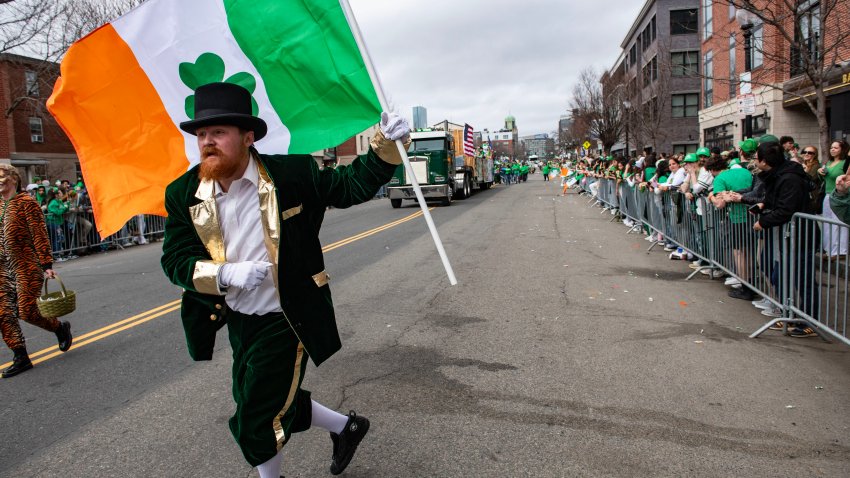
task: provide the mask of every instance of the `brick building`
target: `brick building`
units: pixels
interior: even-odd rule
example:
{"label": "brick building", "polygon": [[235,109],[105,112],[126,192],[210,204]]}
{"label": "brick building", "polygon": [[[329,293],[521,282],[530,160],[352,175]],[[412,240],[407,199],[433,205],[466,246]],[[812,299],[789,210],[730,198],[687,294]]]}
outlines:
{"label": "brick building", "polygon": [[698,0],[647,0],[621,43],[622,53],[613,67],[603,78],[603,94],[618,94],[626,110],[626,124],[623,141],[612,147],[612,152],[625,153],[627,135],[629,152],[633,155],[642,150],[654,150],[660,152],[691,152],[697,150],[699,135],[698,113],[700,96],[700,80],[696,71],[691,67],[699,54],[700,44],[698,33]]}
{"label": "brick building", "polygon": [[50,95],[59,71],[58,64],[11,54],[0,54],[0,96],[5,121],[0,121],[0,161],[17,167],[25,184],[33,181],[33,177],[46,178],[52,181],[65,179],[75,182],[80,173],[78,159],[70,141],[46,108],[46,100]]}
{"label": "brick building", "polygon": [[[798,96],[782,92],[782,88],[811,97],[815,93],[803,75],[798,54],[793,47],[774,26],[751,17],[751,27],[744,30],[736,15],[738,11],[727,3],[700,0],[700,35],[701,41],[700,66],[703,77],[701,88],[703,103],[699,115],[702,144],[728,149],[746,137],[757,137],[764,134],[791,135],[799,145],[819,145],[819,127],[816,117]],[[818,17],[821,1],[802,1],[797,12],[782,12],[786,4],[765,0],[758,5],[775,9],[786,18],[783,30],[796,33],[801,43],[817,51],[817,38],[824,34],[825,50],[830,53],[826,67],[828,81],[825,86],[827,118],[830,125],[830,138],[850,136],[850,54],[850,46],[836,49],[835,38],[839,32],[846,37],[846,26],[839,27],[837,23],[850,17],[850,3],[838,0],[826,24],[821,26]],[[747,114],[740,109],[745,98],[752,109]],[[795,16],[799,27],[795,29]]]}

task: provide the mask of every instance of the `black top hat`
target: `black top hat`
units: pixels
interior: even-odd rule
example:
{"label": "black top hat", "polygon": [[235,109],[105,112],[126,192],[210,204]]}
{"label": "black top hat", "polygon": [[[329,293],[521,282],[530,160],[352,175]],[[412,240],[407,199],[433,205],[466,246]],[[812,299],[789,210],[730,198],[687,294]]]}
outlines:
{"label": "black top hat", "polygon": [[254,140],[258,141],[267,134],[267,126],[264,120],[252,114],[252,104],[251,93],[243,87],[235,84],[220,82],[200,86],[195,91],[194,120],[179,123],[180,129],[195,136],[198,128],[211,125],[230,125],[254,132]]}

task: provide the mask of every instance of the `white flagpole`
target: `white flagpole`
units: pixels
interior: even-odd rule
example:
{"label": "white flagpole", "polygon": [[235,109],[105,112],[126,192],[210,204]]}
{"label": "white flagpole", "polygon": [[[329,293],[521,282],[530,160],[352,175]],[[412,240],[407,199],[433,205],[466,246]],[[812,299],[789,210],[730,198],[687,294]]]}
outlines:
{"label": "white flagpole", "polygon": [[[413,171],[405,148],[400,140],[396,140],[396,145],[401,155],[404,165],[427,224],[449,279],[451,285],[456,285],[457,281],[430,213],[417,180]],[[340,0],[340,4],[345,14],[373,84],[376,88],[376,92],[381,106],[384,111],[389,111],[388,106],[382,85],[373,64],[367,47],[364,41],[355,17],[347,0]]]}

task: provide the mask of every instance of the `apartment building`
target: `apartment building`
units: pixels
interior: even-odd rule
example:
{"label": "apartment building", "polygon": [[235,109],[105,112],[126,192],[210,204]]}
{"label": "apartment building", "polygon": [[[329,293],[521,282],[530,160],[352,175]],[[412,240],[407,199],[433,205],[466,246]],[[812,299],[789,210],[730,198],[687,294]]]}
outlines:
{"label": "apartment building", "polygon": [[[800,2],[797,11],[789,11],[784,2],[756,2],[759,11],[769,7],[780,22],[764,22],[751,12],[741,11],[725,2],[700,0],[700,30],[701,48],[699,60],[702,76],[701,92],[703,101],[699,115],[700,137],[703,144],[710,147],[731,148],[746,137],[757,137],[764,134],[791,135],[799,145],[811,144],[819,146],[819,125],[816,116],[800,96],[815,99],[815,90],[805,74],[805,62],[800,47],[808,49],[808,58],[820,58],[825,76],[825,110],[831,138],[848,138],[850,134],[850,63],[850,45],[844,46],[836,43],[838,36],[846,34],[846,25],[838,25],[850,17],[850,3],[843,1],[823,2],[831,11],[822,23],[822,2],[813,0]],[[822,51],[818,39],[824,39]]]}
{"label": "apartment building", "polygon": [[0,55],[0,99],[3,107],[4,121],[0,121],[0,161],[17,167],[24,182],[29,183],[35,178],[64,179],[75,182],[80,173],[78,159],[72,144],[60,127],[46,109],[46,100],[49,96],[59,72],[58,64],[22,56],[4,53]]}
{"label": "apartment building", "polygon": [[693,152],[699,147],[699,128],[698,115],[700,100],[700,82],[697,61],[700,51],[699,24],[699,0],[647,0],[621,43],[622,53],[612,69],[603,77],[604,95],[618,95],[625,109],[624,140],[611,149],[616,153],[625,153],[626,149],[632,156],[642,151],[675,152]]}

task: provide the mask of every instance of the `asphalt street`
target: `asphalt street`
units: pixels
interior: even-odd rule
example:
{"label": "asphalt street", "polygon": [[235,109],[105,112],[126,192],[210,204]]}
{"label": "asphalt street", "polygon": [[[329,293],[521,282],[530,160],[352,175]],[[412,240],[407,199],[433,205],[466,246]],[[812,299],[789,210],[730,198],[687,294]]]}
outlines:
{"label": "asphalt street", "polygon": [[[383,199],[345,210],[329,209],[321,235],[344,348],[320,368],[309,366],[304,385],[318,401],[342,411],[353,409],[371,419],[372,427],[344,476],[367,477],[850,476],[850,348],[815,338],[797,339],[770,332],[755,340],[747,336],[766,321],[751,305],[727,297],[722,282],[701,277],[686,283],[686,262],[669,260],[661,250],[645,253],[647,243],[574,194],[561,197],[557,185],[534,174],[526,184],[496,187],[431,211],[460,284],[450,286],[425,224],[413,202],[395,210]],[[25,374],[1,381],[0,477],[255,477],[230,436],[226,423],[234,408],[230,393],[230,352],[225,332],[219,334],[213,361],[194,363],[188,358],[176,303],[181,291],[167,282],[159,267],[160,242],[63,262],[56,267],[68,287],[78,293],[78,310],[68,317],[77,338],[70,352],[35,354],[56,344],[52,335],[24,324],[30,354],[46,359]],[[289,478],[329,476],[331,444],[326,432],[312,430],[295,436],[285,448],[282,472]]]}

